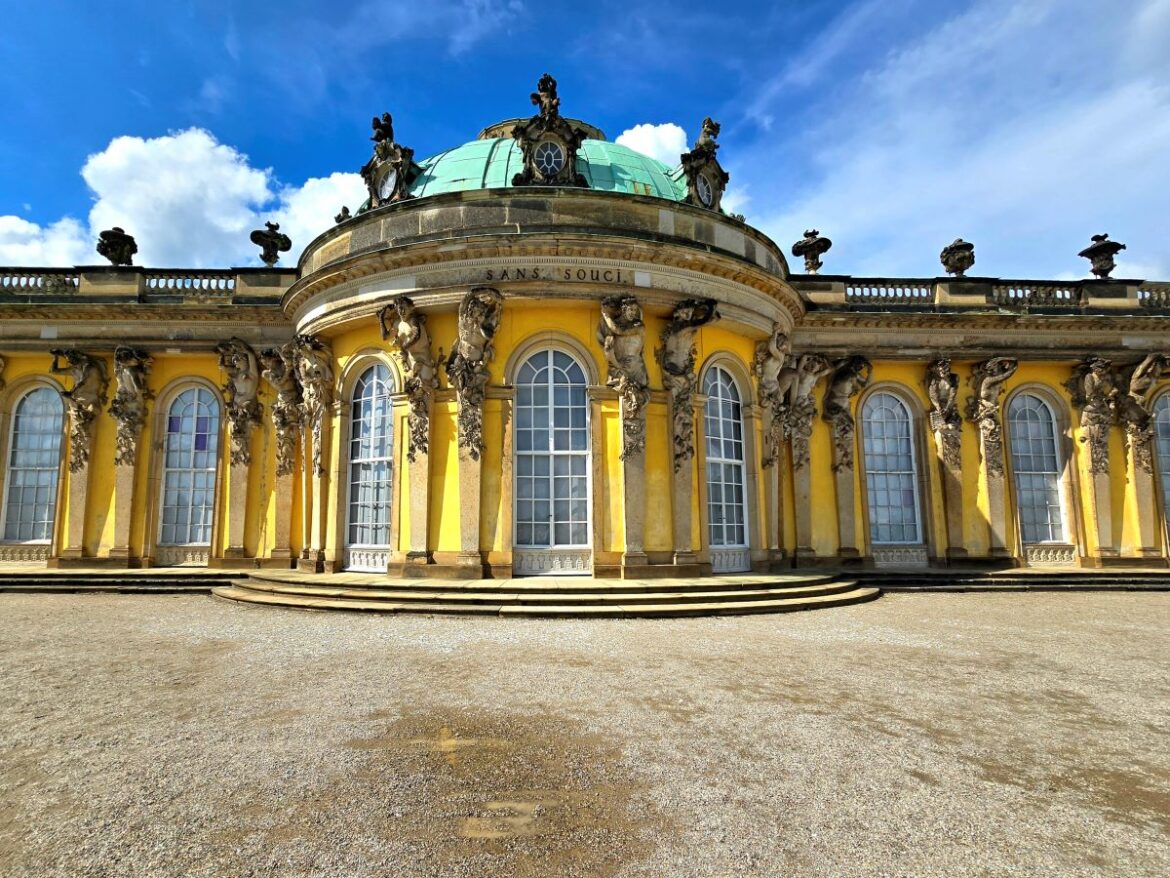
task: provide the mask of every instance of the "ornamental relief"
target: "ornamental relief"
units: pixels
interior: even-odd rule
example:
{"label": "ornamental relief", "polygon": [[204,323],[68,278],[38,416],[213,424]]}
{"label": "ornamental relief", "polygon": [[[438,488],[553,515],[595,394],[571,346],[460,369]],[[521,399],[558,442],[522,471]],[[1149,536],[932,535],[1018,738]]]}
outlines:
{"label": "ornamental relief", "polygon": [[251,459],[250,439],[252,428],[260,423],[263,409],[258,397],[260,375],[257,357],[249,345],[241,339],[233,338],[217,344],[220,368],[227,374],[227,381],[223,387],[230,442],[230,460],[233,466],[249,466]]}
{"label": "ornamental relief", "polygon": [[679,472],[694,456],[694,415],[693,398],[697,388],[697,375],[695,371],[696,352],[694,338],[699,328],[718,319],[719,315],[714,301],[709,299],[690,299],[677,304],[669,321],[660,333],[661,346],[656,350],[656,357],[662,369],[664,387],[670,395],[671,403],[673,458],[674,471]]}
{"label": "ornamental relief", "polygon": [[831,425],[834,450],[834,460],[832,466],[834,472],[854,468],[855,436],[856,428],[851,401],[869,382],[872,375],[872,364],[863,356],[855,355],[837,360],[833,364],[833,373],[826,390],[822,418]]}
{"label": "ornamental relief", "polygon": [[324,426],[333,403],[333,384],[332,351],[326,342],[312,335],[297,335],[296,340],[296,373],[301,393],[301,422],[308,426],[312,444],[312,470],[319,476],[324,476],[326,472],[322,453]]}
{"label": "ornamental relief", "polygon": [[277,477],[290,475],[294,472],[296,451],[303,421],[302,406],[302,395],[297,368],[298,350],[296,342],[290,342],[278,348],[267,348],[259,354],[263,379],[272,387],[276,397],[270,408],[270,413],[275,436]]}
{"label": "ornamental relief", "polygon": [[961,415],[959,409],[959,379],[957,374],[951,371],[951,359],[942,357],[927,365],[926,387],[931,406],[929,421],[935,437],[939,456],[948,469],[957,471],[961,466]]}
{"label": "ornamental relief", "polygon": [[1109,455],[1108,448],[1110,428],[1117,418],[1118,397],[1120,393],[1111,361],[1098,357],[1091,357],[1074,366],[1072,377],[1063,384],[1069,392],[1073,405],[1080,410],[1081,443],[1087,446],[1089,453],[1089,471],[1093,474],[1107,474],[1109,470]]}
{"label": "ornamental relief", "polygon": [[[780,458],[786,433],[785,423],[788,406],[788,390],[794,370],[784,371],[791,349],[790,340],[781,323],[775,323],[770,336],[757,344],[753,364],[753,373],[757,376],[758,393],[761,404],[769,414],[765,430],[762,466],[770,469]],[[782,387],[782,377],[785,383]]]}
{"label": "ornamental relief", "polygon": [[144,351],[125,346],[118,346],[114,353],[114,369],[117,388],[109,410],[117,425],[115,444],[115,466],[134,466],[140,433],[146,418],[147,403],[155,397],[147,387],[147,381],[153,358]]}
{"label": "ornamental relief", "polygon": [[1152,397],[1156,384],[1170,372],[1170,356],[1154,352],[1122,373],[1127,392],[1118,399],[1118,416],[1123,426],[1127,446],[1134,461],[1135,469],[1148,474],[1154,473],[1153,452],[1154,439]]}

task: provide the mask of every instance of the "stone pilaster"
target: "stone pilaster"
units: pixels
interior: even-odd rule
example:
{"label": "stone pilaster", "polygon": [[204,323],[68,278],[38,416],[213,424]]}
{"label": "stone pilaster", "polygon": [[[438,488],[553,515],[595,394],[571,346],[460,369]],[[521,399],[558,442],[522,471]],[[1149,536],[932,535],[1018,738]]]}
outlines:
{"label": "stone pilaster", "polygon": [[763,546],[767,554],[769,563],[774,565],[784,560],[785,552],[782,545],[783,533],[783,461],[783,447],[780,441],[772,443],[771,436],[783,434],[783,423],[774,406],[765,404],[763,411],[764,460],[761,475],[765,521]]}
{"label": "stone pilaster", "polygon": [[1160,557],[1158,526],[1159,493],[1152,464],[1152,434],[1131,439],[1127,444],[1127,464],[1132,485],[1138,524],[1138,544],[1136,551],[1139,557],[1145,559]]}
{"label": "stone pilaster", "polygon": [[458,457],[458,466],[460,502],[460,549],[457,563],[459,567],[465,569],[467,578],[478,578],[484,574],[484,559],[480,547],[480,526],[482,495],[482,459],[480,454],[473,455],[465,448],[460,447]]}
{"label": "stone pilaster", "polygon": [[858,558],[860,554],[857,541],[855,507],[856,480],[855,471],[856,443],[856,427],[852,409],[852,400],[868,383],[873,366],[863,357],[855,355],[836,361],[826,392],[822,418],[830,425],[833,443],[833,461],[838,529],[838,556],[846,560]]}
{"label": "stone pilaster", "polygon": [[55,556],[49,560],[49,567],[66,566],[75,566],[85,558],[84,547],[84,526],[86,514],[86,499],[88,494],[89,468],[88,458],[77,467],[78,461],[71,459],[68,483],[68,510],[60,537],[59,546]]}
{"label": "stone pilaster", "polygon": [[[622,457],[623,487],[623,515],[625,539],[625,549],[622,556],[623,576],[635,578],[642,573],[637,568],[644,568],[649,563],[644,548],[645,520],[645,451],[643,442],[637,445],[628,444]],[[628,436],[633,433],[645,437],[645,409],[643,404],[631,416],[623,405],[622,423],[624,435]]]}
{"label": "stone pilaster", "polygon": [[1006,473],[1000,409],[1000,397],[1003,385],[1015,372],[1019,362],[1011,358],[998,357],[976,364],[972,373],[973,395],[968,399],[967,415],[979,428],[981,467],[988,504],[989,556],[993,558],[1007,558],[1009,553],[1007,547]]}
{"label": "stone pilaster", "polygon": [[[233,453],[228,464],[228,514],[227,529],[228,541],[219,566],[242,566],[246,556],[244,541],[247,505],[247,493],[251,460],[250,453],[245,458]],[[229,432],[233,434],[242,429],[243,436],[232,436],[231,446],[248,444],[250,440],[250,426],[241,428],[240,424],[229,422]]]}
{"label": "stone pilaster", "polygon": [[114,466],[114,540],[109,556],[112,562],[118,562],[130,565],[130,549],[129,545],[136,466],[132,464]]}

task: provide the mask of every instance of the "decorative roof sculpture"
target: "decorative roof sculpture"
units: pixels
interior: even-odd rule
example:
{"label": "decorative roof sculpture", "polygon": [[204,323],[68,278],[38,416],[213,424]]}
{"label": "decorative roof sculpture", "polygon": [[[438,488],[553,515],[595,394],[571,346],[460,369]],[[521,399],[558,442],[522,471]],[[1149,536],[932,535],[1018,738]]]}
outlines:
{"label": "decorative roof sculpture", "polygon": [[291,250],[292,243],[290,237],[279,231],[279,223],[265,222],[266,229],[254,230],[250,236],[250,240],[261,248],[261,260],[271,269],[279,260],[279,253]]}
{"label": "decorative roof sculpture", "polygon": [[940,260],[946,272],[951,275],[961,277],[975,264],[974,245],[957,237],[952,243],[943,248],[940,254]]}
{"label": "decorative roof sculpture", "polygon": [[531,102],[540,109],[537,114],[526,121],[516,124],[511,133],[523,156],[523,169],[513,176],[512,186],[563,186],[588,187],[588,181],[577,170],[577,155],[581,145],[588,135],[586,131],[563,118],[559,113],[560,99],[557,93],[557,81],[546,72],[538,82],[537,91],[530,95]]}
{"label": "decorative roof sculpture", "polygon": [[687,202],[696,206],[720,212],[720,202],[729,180],[729,175],[721,166],[716,157],[719,146],[715,141],[721,129],[719,123],[713,121],[709,116],[703,120],[700,134],[691,151],[680,156],[683,170],[686,175],[688,189]]}
{"label": "decorative roof sculpture", "polygon": [[129,266],[133,264],[132,258],[138,251],[135,239],[121,228],[116,226],[110,229],[100,232],[96,249],[97,253],[110,261],[113,266]]}
{"label": "decorative roof sculpture", "polygon": [[805,269],[808,274],[815,275],[823,265],[821,257],[831,249],[832,243],[831,239],[820,237],[818,229],[805,230],[804,238],[793,245],[791,251],[794,256],[803,257],[805,261]]}
{"label": "decorative roof sculpture", "polygon": [[[397,143],[394,138],[393,120],[390,112],[384,112],[381,117],[373,116],[371,124],[373,133],[369,140],[374,142],[373,157],[359,170],[366,184],[369,196],[368,210],[411,198],[409,187],[417,173],[417,166],[413,163],[414,150]],[[339,223],[348,217],[345,209],[336,219]]]}
{"label": "decorative roof sculpture", "polygon": [[1110,275],[1116,266],[1115,258],[1117,253],[1127,248],[1125,244],[1109,240],[1108,234],[1098,234],[1091,237],[1092,244],[1080,252],[1078,256],[1090,260],[1092,273],[1100,279],[1108,279]]}

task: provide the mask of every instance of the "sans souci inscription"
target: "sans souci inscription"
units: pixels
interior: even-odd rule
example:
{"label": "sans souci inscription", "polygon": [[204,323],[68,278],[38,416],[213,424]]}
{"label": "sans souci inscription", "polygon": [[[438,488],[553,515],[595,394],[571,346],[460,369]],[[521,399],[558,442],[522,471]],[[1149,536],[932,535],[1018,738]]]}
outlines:
{"label": "sans souci inscription", "polygon": [[485,281],[541,280],[565,282],[587,282],[625,284],[632,284],[635,280],[632,271],[607,268],[535,266],[522,268],[500,268],[486,269],[484,277]]}

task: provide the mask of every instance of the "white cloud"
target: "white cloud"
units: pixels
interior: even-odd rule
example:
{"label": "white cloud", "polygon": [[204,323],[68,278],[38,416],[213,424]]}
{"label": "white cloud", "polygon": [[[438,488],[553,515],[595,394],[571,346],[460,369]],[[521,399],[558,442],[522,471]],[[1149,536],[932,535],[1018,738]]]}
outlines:
{"label": "white cloud", "polygon": [[[1136,20],[1163,34],[1170,30],[1166,0],[1124,0],[1106,6],[1045,0],[981,0],[903,47],[889,52],[838,87],[838,98],[814,127],[790,131],[780,151],[773,137],[738,157],[739,184],[748,184],[758,204],[776,207],[754,220],[785,247],[806,228],[818,227],[837,244],[826,259],[828,271],[861,274],[936,275],[938,250],[959,234],[977,244],[978,272],[1007,277],[1085,275],[1087,266],[1076,255],[1093,233],[1106,232],[1130,245],[1119,261],[1118,276],[1170,276],[1170,223],[1164,204],[1170,181],[1164,146],[1170,142],[1170,87],[1147,66],[1134,65],[1130,57],[1149,41],[1132,30]],[[806,157],[803,164],[775,161],[777,152]]]}
{"label": "white cloud", "polygon": [[615,142],[634,150],[657,159],[672,168],[679,166],[681,154],[687,151],[687,141],[686,132],[679,125],[672,123],[655,124],[649,123],[642,123],[624,131],[617,137]]}
{"label": "white cloud", "polygon": [[310,241],[333,224],[333,218],[344,203],[354,212],[365,198],[365,188],[358,174],[336,173],[324,178],[311,178],[300,186],[279,186],[269,169],[255,169],[243,153],[218,141],[205,129],[191,129],[157,138],[117,137],[102,151],[89,157],[81,172],[95,199],[86,224],[68,216],[43,227],[16,216],[0,216],[0,264],[23,266],[102,264],[94,249],[98,231],[117,225],[134,235],[139,245],[136,263],[157,267],[221,267],[259,264],[257,247],[248,240],[250,231],[262,227],[265,220],[276,220],[293,241],[293,250],[282,259],[283,265],[295,265],[297,256]]}

